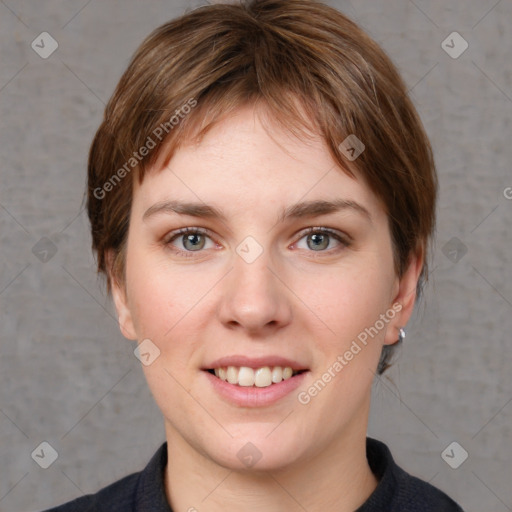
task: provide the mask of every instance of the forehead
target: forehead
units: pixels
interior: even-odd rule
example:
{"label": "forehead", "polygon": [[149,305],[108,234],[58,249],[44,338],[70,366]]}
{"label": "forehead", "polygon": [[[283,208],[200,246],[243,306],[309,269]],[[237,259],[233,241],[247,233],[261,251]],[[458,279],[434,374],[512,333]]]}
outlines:
{"label": "forehead", "polygon": [[366,204],[367,209],[378,209],[377,200],[356,169],[351,168],[354,177],[348,175],[332,157],[325,142],[320,135],[312,133],[306,138],[298,138],[284,130],[262,111],[252,107],[245,107],[213,126],[199,142],[179,147],[166,163],[164,150],[145,176],[141,185],[135,180],[134,208],[148,208],[157,203],[173,199],[190,202],[204,202],[226,212],[232,206],[240,210],[282,208],[290,204],[318,199],[341,199]]}

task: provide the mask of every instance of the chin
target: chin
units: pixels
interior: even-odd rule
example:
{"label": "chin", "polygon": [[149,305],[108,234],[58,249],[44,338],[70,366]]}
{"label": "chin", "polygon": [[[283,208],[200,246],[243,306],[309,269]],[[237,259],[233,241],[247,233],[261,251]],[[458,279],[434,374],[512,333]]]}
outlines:
{"label": "chin", "polygon": [[277,451],[272,452],[265,450],[260,450],[248,442],[239,449],[229,454],[227,458],[225,453],[219,455],[220,458],[213,458],[214,462],[227,469],[246,474],[255,474],[279,471],[288,469],[298,461],[297,452]]}
{"label": "chin", "polygon": [[[215,452],[209,451],[211,459],[216,463],[228,469],[235,471],[256,473],[261,472],[283,470],[298,462],[301,455],[301,451],[298,445],[297,436],[284,432],[268,434],[278,425],[276,424],[270,429],[269,424],[265,424],[259,433],[248,429],[240,434],[224,443],[219,443]],[[284,441],[288,439],[288,444]]]}

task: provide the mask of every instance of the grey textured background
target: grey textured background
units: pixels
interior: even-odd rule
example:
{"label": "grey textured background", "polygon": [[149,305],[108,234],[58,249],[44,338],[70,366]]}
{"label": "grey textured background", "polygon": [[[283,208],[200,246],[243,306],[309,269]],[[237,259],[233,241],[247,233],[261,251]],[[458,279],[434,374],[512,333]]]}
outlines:
{"label": "grey textured background", "polygon": [[[83,200],[88,148],[107,101],[134,50],[148,33],[165,21],[201,4],[197,1],[0,0],[0,114],[1,118],[0,247],[0,512],[38,511],[95,490],[143,467],[164,438],[163,423],[133,352],[134,345],[120,335],[112,308],[95,273]],[[378,1],[331,2],[363,26],[388,52],[403,73],[433,143],[441,185],[438,231],[430,284],[412,322],[398,364],[376,384],[368,434],[387,442],[399,465],[444,490],[470,512],[504,512],[512,510],[512,398],[510,334],[512,330],[512,286],[510,221],[512,214],[512,172],[511,168],[512,70],[512,0]],[[470,455],[458,469],[449,468],[440,454],[453,440],[459,442]],[[39,468],[30,454],[44,440],[58,451],[58,460],[47,469]],[[58,40],[59,48],[47,59],[40,58],[30,44],[44,30]],[[470,46],[457,60],[450,57],[440,44],[452,31],[458,31]],[[44,264],[31,250],[43,236],[51,240],[58,252]],[[456,264],[445,255],[447,243],[455,236],[468,251]]]}

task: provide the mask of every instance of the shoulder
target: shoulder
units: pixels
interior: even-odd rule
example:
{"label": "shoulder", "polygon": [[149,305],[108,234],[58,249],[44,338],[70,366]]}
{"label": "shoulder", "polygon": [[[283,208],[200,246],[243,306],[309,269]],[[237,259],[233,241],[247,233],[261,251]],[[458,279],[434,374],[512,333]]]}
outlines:
{"label": "shoulder", "polygon": [[96,493],[85,495],[74,500],[44,511],[45,512],[135,512],[141,508],[167,512],[169,509],[165,500],[165,495],[163,479],[163,473],[167,460],[167,446],[165,442],[157,451],[143,470],[129,475],[103,488]]}
{"label": "shoulder", "polygon": [[105,487],[96,493],[86,495],[56,507],[49,509],[44,512],[66,512],[107,511],[128,511],[132,510],[136,492],[137,484],[141,473],[134,473],[123,478]]}
{"label": "shoulder", "polygon": [[404,510],[412,510],[413,505],[416,512],[463,512],[461,507],[444,492],[430,484],[422,480],[407,473],[398,467],[398,492],[396,498]]}
{"label": "shoulder", "polygon": [[367,455],[370,466],[379,479],[379,483],[376,489],[364,505],[360,508],[358,512],[371,512],[375,510],[387,510],[391,512],[401,512],[413,510],[417,512],[463,512],[462,508],[445,493],[432,485],[406,472],[396,464],[387,446],[383,442],[367,438]]}

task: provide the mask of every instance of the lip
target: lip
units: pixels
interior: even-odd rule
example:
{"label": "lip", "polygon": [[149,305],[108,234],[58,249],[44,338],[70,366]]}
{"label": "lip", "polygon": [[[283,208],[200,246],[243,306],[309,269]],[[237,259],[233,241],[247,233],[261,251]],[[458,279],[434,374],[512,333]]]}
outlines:
{"label": "lip", "polygon": [[310,369],[306,366],[296,361],[278,356],[266,356],[255,358],[251,358],[241,355],[234,355],[232,356],[226,356],[218,359],[201,368],[203,370],[208,370],[223,367],[233,366],[238,367],[248,367],[254,369],[261,368],[267,366],[272,367],[276,366],[285,367],[291,367],[293,371],[306,370]]}
{"label": "lip", "polygon": [[210,384],[214,390],[222,399],[230,404],[240,407],[264,407],[275,403],[291,393],[301,385],[309,371],[301,373],[280,382],[263,388],[253,387],[246,387],[228,383],[210,373],[206,369],[201,372],[208,379]]}

